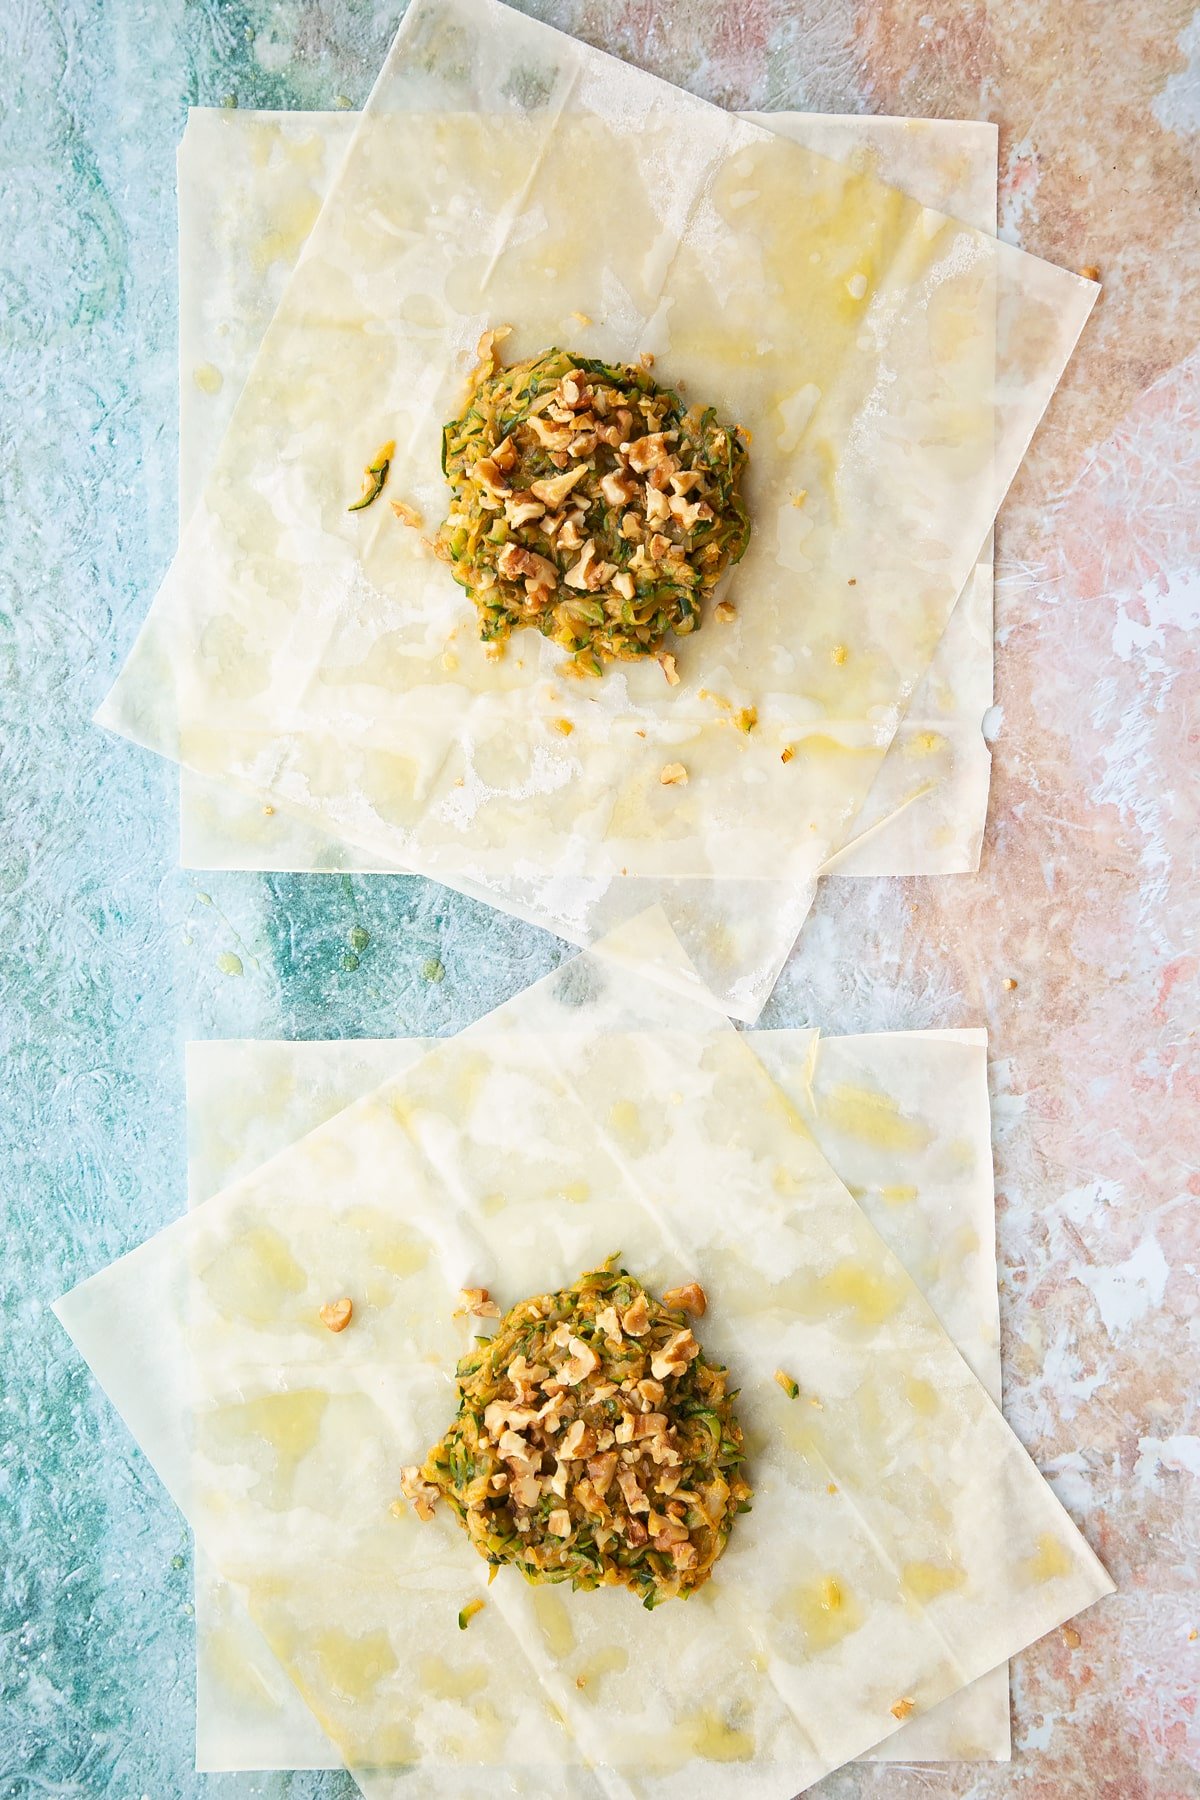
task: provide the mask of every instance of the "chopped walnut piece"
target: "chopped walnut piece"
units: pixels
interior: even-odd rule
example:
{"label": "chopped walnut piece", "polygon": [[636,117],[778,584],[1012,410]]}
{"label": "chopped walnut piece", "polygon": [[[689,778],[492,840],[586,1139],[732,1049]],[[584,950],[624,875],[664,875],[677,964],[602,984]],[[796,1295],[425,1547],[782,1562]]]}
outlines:
{"label": "chopped walnut piece", "polygon": [[596,1324],[610,1340],[619,1341],[621,1337],[621,1327],[619,1317],[615,1307],[609,1306],[597,1312]]}
{"label": "chopped walnut piece", "polygon": [[494,457],[483,457],[475,464],[475,473],[493,494],[500,496],[506,495],[511,491],[504,472],[499,468]]}
{"label": "chopped walnut piece", "polygon": [[654,1377],[661,1380],[684,1372],[688,1362],[699,1355],[699,1346],[690,1328],[684,1328],[673,1335],[651,1361],[651,1372]]}
{"label": "chopped walnut piece", "polygon": [[673,474],[679,466],[670,451],[665,432],[650,433],[630,443],[625,453],[632,469],[639,474],[644,474],[656,469],[662,469]]}
{"label": "chopped walnut piece", "polygon": [[332,1333],[340,1333],[348,1326],[353,1313],[353,1304],[350,1298],[344,1297],[336,1301],[321,1306],[319,1314],[322,1323]]}
{"label": "chopped walnut piece", "polygon": [[490,1299],[488,1289],[484,1287],[461,1288],[459,1297],[460,1303],[457,1316],[464,1314],[472,1316],[497,1318],[501,1317],[501,1310],[497,1304]]}
{"label": "chopped walnut piece", "polygon": [[670,1310],[681,1310],[696,1318],[702,1317],[707,1309],[707,1300],[703,1288],[696,1282],[691,1282],[663,1292],[662,1304]]}
{"label": "chopped walnut piece", "polygon": [[637,492],[637,485],[629,475],[623,472],[614,470],[603,476],[600,481],[600,491],[605,500],[613,507],[627,507]]}
{"label": "chopped walnut piece", "polygon": [[594,1372],[599,1365],[599,1358],[591,1347],[575,1336],[571,1336],[569,1340],[571,1355],[562,1372],[563,1378],[569,1385],[576,1385]]}
{"label": "chopped walnut piece", "polygon": [[650,558],[655,562],[661,562],[671,554],[675,547],[671,539],[664,534],[655,532],[650,538],[648,546]]}
{"label": "chopped walnut piece", "polygon": [[547,1521],[548,1528],[551,1533],[564,1539],[570,1536],[572,1531],[571,1515],[566,1507],[551,1511]]}
{"label": "chopped walnut piece", "polygon": [[523,1353],[514,1358],[509,1370],[509,1377],[518,1389],[526,1386],[531,1389],[547,1379],[550,1371],[548,1365],[537,1363],[530,1365]]}
{"label": "chopped walnut piece", "polygon": [[623,1468],[618,1472],[617,1483],[631,1515],[650,1512],[650,1502],[639,1485],[636,1476],[630,1468]]}
{"label": "chopped walnut piece", "polygon": [[736,607],[730,600],[723,600],[718,602],[714,610],[714,615],[718,621],[725,623],[731,622],[736,616]]}
{"label": "chopped walnut piece", "polygon": [[665,1414],[657,1412],[649,1412],[638,1415],[633,1422],[633,1436],[635,1441],[648,1436],[661,1436],[667,1431],[668,1420]]}
{"label": "chopped walnut piece", "polygon": [[651,1378],[643,1378],[637,1382],[637,1390],[640,1396],[652,1407],[659,1405],[663,1400],[665,1391],[661,1383]]}
{"label": "chopped walnut piece", "polygon": [[660,774],[660,783],[665,786],[680,785],[686,785],[688,780],[687,770],[683,764],[678,762],[673,762],[664,766]]}
{"label": "chopped walnut piece", "polygon": [[404,501],[392,500],[390,504],[394,515],[404,524],[412,528],[420,530],[424,525],[423,517],[418,511]]}
{"label": "chopped walnut piece", "polygon": [[679,686],[680,678],[677,671],[675,655],[669,653],[665,653],[658,659],[663,669],[664,675],[669,686]]}
{"label": "chopped walnut piece", "polygon": [[591,1458],[587,1464],[587,1472],[594,1491],[601,1496],[605,1494],[615,1478],[618,1462],[617,1454],[611,1451]]}
{"label": "chopped walnut piece", "polygon": [[709,520],[714,516],[712,508],[705,502],[690,503],[684,496],[676,496],[668,502],[671,514],[678,519],[684,531],[690,532],[699,523]]}
{"label": "chopped walnut piece", "polygon": [[531,493],[549,507],[558,508],[588,472],[585,464],[556,476],[533,481],[531,485]]}
{"label": "chopped walnut piece", "polygon": [[510,1494],[518,1505],[527,1508],[532,1508],[537,1506],[541,1496],[541,1485],[536,1474],[527,1471],[512,1477],[510,1484]]}
{"label": "chopped walnut piece", "polygon": [[511,494],[505,501],[504,511],[507,522],[515,528],[542,518],[545,512],[545,505],[531,493]]}
{"label": "chopped walnut piece", "polygon": [[645,508],[647,520],[651,523],[664,522],[670,519],[670,509],[666,496],[653,487],[647,487],[645,491]]}
{"label": "chopped walnut piece", "polygon": [[585,1460],[593,1454],[596,1448],[595,1433],[582,1418],[576,1418],[566,1429],[558,1454],[565,1460]]}
{"label": "chopped walnut piece", "polygon": [[566,573],[563,578],[567,586],[583,590],[589,586],[589,572],[596,555],[596,546],[593,538],[589,537],[584,544],[578,561]]}
{"label": "chopped walnut piece", "polygon": [[598,591],[609,583],[617,573],[617,566],[610,562],[596,562],[587,571],[586,583],[588,590],[593,592]]}
{"label": "chopped walnut piece", "polygon": [[420,1519],[427,1520],[433,1517],[434,1509],[440,1496],[440,1490],[425,1480],[422,1469],[416,1466],[408,1466],[401,1469],[401,1489]]}
{"label": "chopped walnut piece", "polygon": [[643,1336],[649,1328],[649,1310],[645,1295],[640,1292],[621,1317],[622,1330],[628,1335],[635,1338]]}
{"label": "chopped walnut piece", "polygon": [[557,571],[554,564],[547,559],[512,542],[503,547],[497,562],[497,567],[501,576],[512,581],[526,577],[538,586],[553,587],[557,579]]}

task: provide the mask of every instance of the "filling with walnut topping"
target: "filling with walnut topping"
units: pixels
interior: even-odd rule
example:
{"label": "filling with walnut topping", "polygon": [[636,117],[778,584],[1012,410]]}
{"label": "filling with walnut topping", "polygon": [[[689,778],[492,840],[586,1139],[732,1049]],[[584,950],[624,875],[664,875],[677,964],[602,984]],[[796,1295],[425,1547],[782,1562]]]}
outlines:
{"label": "filling with walnut topping", "polygon": [[625,1584],[650,1607],[677,1595],[687,1596],[709,1578],[738,1512],[748,1510],[752,1490],[742,1473],[743,1441],[724,1367],[704,1361],[689,1322],[704,1312],[704,1292],[693,1282],[656,1302],[628,1272],[608,1266],[585,1274],[567,1290],[538,1296],[519,1303],[458,1367],[459,1415],[421,1467],[403,1470],[401,1487],[421,1517],[429,1517],[439,1496],[449,1501],[479,1553],[493,1566],[514,1563],[530,1582],[570,1582],[575,1589]]}
{"label": "filling with walnut topping", "polygon": [[751,529],[739,489],[747,449],[736,431],[718,421],[713,409],[685,408],[677,393],[659,386],[644,369],[581,358],[557,348],[506,368],[496,352],[497,331],[484,334],[466,411],[444,427],[442,462],[454,496],[435,545],[479,610],[483,639],[501,643],[516,629],[531,625],[572,653],[580,670],[600,674],[608,660],[658,657],[669,631],[684,635],[700,627],[704,603],[725,571],[746,549]]}

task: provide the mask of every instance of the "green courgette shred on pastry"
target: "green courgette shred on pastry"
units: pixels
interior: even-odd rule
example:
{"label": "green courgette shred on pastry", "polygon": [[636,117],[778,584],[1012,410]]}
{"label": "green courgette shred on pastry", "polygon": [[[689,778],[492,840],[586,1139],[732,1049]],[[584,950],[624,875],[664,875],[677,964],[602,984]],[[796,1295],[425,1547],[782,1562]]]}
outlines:
{"label": "green courgette shred on pastry", "polygon": [[484,333],[465,411],[443,429],[442,465],[454,494],[434,546],[478,609],[482,639],[500,645],[517,629],[533,626],[572,654],[578,671],[599,675],[611,660],[659,658],[673,682],[674,661],[662,655],[667,634],[683,636],[700,628],[706,604],[724,573],[746,551],[751,527],[739,486],[748,455],[743,435],[720,420],[712,407],[685,406],[678,394],[657,384],[645,368],[581,357],[557,347],[506,367],[496,346],[506,331]]}
{"label": "green courgette shred on pastry", "polygon": [[[421,1518],[431,1517],[439,1500],[447,1502],[492,1570],[511,1563],[532,1583],[570,1583],[576,1590],[623,1584],[649,1608],[676,1596],[686,1597],[709,1579],[739,1512],[749,1510],[752,1490],[742,1471],[744,1447],[725,1368],[704,1360],[691,1326],[707,1304],[702,1289],[694,1282],[653,1299],[635,1278],[609,1262],[566,1289],[532,1297],[513,1307],[457,1366],[458,1414],[423,1464],[402,1471],[401,1489]],[[468,1290],[486,1303],[475,1310],[497,1312],[482,1290]]]}

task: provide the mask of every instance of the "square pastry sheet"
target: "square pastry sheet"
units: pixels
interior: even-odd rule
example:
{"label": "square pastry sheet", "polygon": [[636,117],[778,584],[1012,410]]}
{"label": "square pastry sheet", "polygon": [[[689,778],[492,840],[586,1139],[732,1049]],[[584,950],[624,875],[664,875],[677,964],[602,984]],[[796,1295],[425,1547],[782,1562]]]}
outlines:
{"label": "square pastry sheet", "polygon": [[[356,127],[349,112],[271,113],[192,108],[178,157],[180,256],[180,516],[186,521],[198,499],[261,341]],[[989,544],[958,600],[931,664],[916,690],[853,828],[853,837],[831,865],[842,875],[952,873],[977,868],[987,805],[990,764],[981,731],[981,718],[992,697],[992,568]],[[756,123],[850,167],[865,167],[923,204],[994,232],[996,208],[996,127],[972,122],[780,113],[752,116]],[[378,860],[334,839],[286,808],[265,808],[260,797],[185,769],[181,771],[181,852],[185,867],[317,870],[378,868]]]}
{"label": "square pastry sheet", "polygon": [[[775,977],[824,863],[844,844],[983,546],[995,511],[1091,306],[1095,288],[909,198],[883,181],[728,115],[488,1],[415,0],[276,310],[149,622],[101,717],[140,741],[297,811],[380,862],[436,875],[585,942],[650,897],[663,901],[708,988],[739,1016],[752,1016]],[[515,356],[584,329],[580,349],[630,359],[652,351],[662,370],[752,429],[753,545],[735,576],[736,623],[691,638],[673,691],[656,668],[626,666],[587,686],[564,678],[556,649],[536,637],[492,663],[475,643],[459,590],[389,513],[346,514],[369,443],[396,438],[390,489],[432,520],[443,505],[436,432],[454,408],[479,330],[508,319]],[[667,761],[685,763],[687,786],[662,786]],[[749,706],[759,722],[747,735],[732,720]]]}
{"label": "square pastry sheet", "polygon": [[[643,968],[679,953],[653,917],[561,970],[335,1116],[59,1303],[60,1315],[188,1515],[204,1553],[245,1602],[258,1629],[368,1795],[487,1793],[500,1769],[514,1792],[622,1795],[790,1795],[935,1707],[1112,1586],[904,1268],[823,1158],[804,1119],[728,1021],[646,981]],[[713,1580],[689,1603],[648,1614],[611,1589],[582,1600],[500,1576],[492,1588],[454,1525],[391,1514],[397,1469],[437,1436],[452,1410],[449,1375],[466,1333],[452,1316],[460,1286],[483,1283],[504,1301],[564,1282],[616,1249],[654,1286],[693,1274],[711,1297],[703,1342],[737,1374],[757,1493]],[[335,1339],[316,1322],[319,1304],[338,1292],[355,1297],[355,1328]],[[463,1640],[456,1611],[476,1588],[489,1602]],[[772,1379],[777,1366],[796,1374],[801,1398],[790,1402]],[[856,1106],[834,1081],[833,1116],[848,1127]]]}
{"label": "square pastry sheet", "polygon": [[[827,1038],[803,1029],[759,1032],[744,1038],[793,1102],[828,1160],[911,1275],[997,1405],[1000,1401],[1000,1366],[986,1041],[983,1031],[910,1032]],[[194,1208],[419,1059],[432,1045],[419,1040],[237,1041],[196,1041],[187,1048],[189,1203]],[[201,1554],[196,1564],[197,1682],[196,1767],[208,1771],[341,1766],[339,1757],[257,1629],[237,1593]],[[920,1718],[913,1719],[869,1756],[881,1760],[1004,1760],[1011,1750],[1007,1668],[1003,1664]]]}

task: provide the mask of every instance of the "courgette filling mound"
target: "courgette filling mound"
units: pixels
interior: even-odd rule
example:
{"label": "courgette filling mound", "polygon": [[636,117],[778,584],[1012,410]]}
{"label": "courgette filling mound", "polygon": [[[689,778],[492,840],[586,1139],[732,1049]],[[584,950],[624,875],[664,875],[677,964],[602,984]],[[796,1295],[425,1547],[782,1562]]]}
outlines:
{"label": "courgette filling mound", "polygon": [[742,438],[709,408],[685,407],[677,393],[657,385],[646,369],[579,357],[559,348],[504,367],[495,348],[500,332],[485,333],[465,412],[443,428],[442,465],[454,494],[435,546],[478,609],[482,639],[500,644],[516,629],[532,626],[573,654],[580,672],[601,674],[608,660],[659,657],[669,631],[682,636],[700,627],[705,602],[729,565],[741,559],[750,538],[750,523],[739,489],[747,454]]}
{"label": "courgette filling mound", "polygon": [[530,1582],[570,1582],[575,1589],[624,1584],[650,1608],[666,1599],[690,1594],[710,1577],[738,1512],[748,1510],[752,1491],[742,1472],[743,1443],[725,1368],[704,1361],[689,1321],[705,1311],[704,1293],[695,1282],[653,1299],[628,1272],[608,1266],[582,1275],[572,1287],[528,1299],[515,1306],[457,1367],[458,1417],[421,1466],[403,1470],[402,1489],[423,1518],[444,1498],[452,1507],[476,1549],[492,1566],[513,1563]]}

